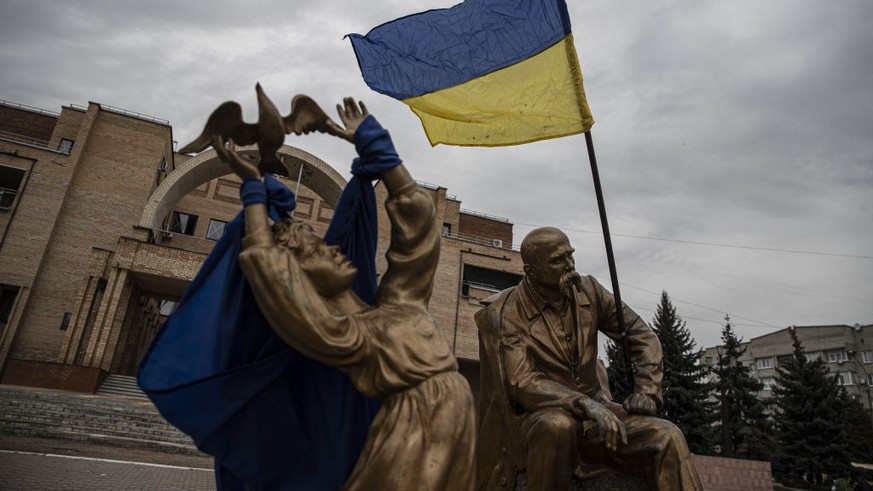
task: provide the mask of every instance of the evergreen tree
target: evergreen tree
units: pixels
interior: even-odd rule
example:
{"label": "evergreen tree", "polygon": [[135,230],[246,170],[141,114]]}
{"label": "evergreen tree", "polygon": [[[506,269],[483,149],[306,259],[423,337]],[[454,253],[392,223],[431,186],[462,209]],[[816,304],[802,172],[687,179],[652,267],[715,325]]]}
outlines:
{"label": "evergreen tree", "polygon": [[785,473],[797,479],[811,478],[820,486],[825,474],[831,479],[847,476],[850,470],[850,440],[846,432],[847,397],[822,360],[808,361],[794,329],[790,329],[794,347],[793,356],[777,368],[778,377],[773,392],[777,407],[776,424],[776,434],[780,448],[780,463]]}
{"label": "evergreen tree", "polygon": [[841,419],[845,422],[846,434],[850,436],[852,443],[850,450],[850,454],[852,462],[873,462],[873,421],[871,421],[871,413],[858,401],[845,396],[844,405],[844,414]]}
{"label": "evergreen tree", "polygon": [[757,409],[752,409],[747,418],[747,423],[740,431],[741,439],[738,445],[736,454],[738,457],[756,460],[770,461],[774,458],[776,445],[774,425],[772,419],[767,416],[764,411],[764,404],[760,403]]}
{"label": "evergreen tree", "polygon": [[722,456],[767,460],[771,457],[768,443],[769,433],[763,404],[755,395],[763,388],[762,384],[750,375],[751,369],[738,360],[745,351],[740,339],[736,335],[730,322],[730,317],[726,316],[722,336],[722,345],[719,350],[718,366],[712,370],[720,378],[716,384],[717,411],[716,428]]}
{"label": "evergreen tree", "polygon": [[611,394],[614,401],[621,403],[631,394],[631,389],[628,384],[625,359],[620,345],[610,340],[606,345],[607,369]]}
{"label": "evergreen tree", "polygon": [[663,351],[663,364],[664,368],[663,389],[664,405],[659,415],[679,426],[682,431],[692,452],[699,454],[708,454],[712,452],[713,441],[712,424],[715,420],[714,403],[708,399],[714,385],[705,380],[709,371],[708,367],[700,363],[701,352],[695,352],[695,343],[686,327],[686,323],[677,315],[676,309],[672,304],[666,291],[663,291],[653,322],[653,329],[659,337]]}

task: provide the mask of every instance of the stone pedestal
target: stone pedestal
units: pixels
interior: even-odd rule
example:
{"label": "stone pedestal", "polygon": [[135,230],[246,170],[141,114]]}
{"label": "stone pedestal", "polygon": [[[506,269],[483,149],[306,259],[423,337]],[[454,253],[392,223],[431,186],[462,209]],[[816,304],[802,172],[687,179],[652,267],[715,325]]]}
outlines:
{"label": "stone pedestal", "polygon": [[[571,485],[570,491],[649,491],[645,478],[634,476],[611,469],[605,468],[602,474],[592,478],[583,480],[574,478]],[[527,477],[526,472],[522,472],[518,475],[516,491],[525,491],[527,488]]]}

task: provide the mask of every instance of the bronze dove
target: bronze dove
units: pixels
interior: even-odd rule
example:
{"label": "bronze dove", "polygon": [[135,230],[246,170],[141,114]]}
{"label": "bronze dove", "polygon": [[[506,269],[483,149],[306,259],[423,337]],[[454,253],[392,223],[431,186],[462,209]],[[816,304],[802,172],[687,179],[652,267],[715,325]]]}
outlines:
{"label": "bronze dove", "polygon": [[266,95],[259,82],[256,87],[259,110],[259,118],[256,124],[245,123],[242,118],[242,109],[238,103],[231,101],[225,102],[215,109],[208,119],[203,131],[196,139],[179,150],[180,153],[197,153],[207,148],[212,142],[213,136],[220,136],[225,140],[230,139],[236,144],[242,146],[257,144],[260,156],[259,167],[260,171],[283,175],[287,174],[286,168],[277,155],[277,151],[281,146],[287,133],[303,134],[315,130],[325,132],[336,125],[310,97],[301,94],[294,97],[291,104],[291,113],[283,118],[274,104]]}

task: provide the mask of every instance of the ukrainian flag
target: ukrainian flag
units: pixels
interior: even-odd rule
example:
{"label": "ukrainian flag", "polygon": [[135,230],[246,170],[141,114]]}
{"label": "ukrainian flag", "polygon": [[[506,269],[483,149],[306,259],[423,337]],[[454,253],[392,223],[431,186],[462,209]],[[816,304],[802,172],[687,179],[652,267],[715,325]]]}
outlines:
{"label": "ukrainian flag", "polygon": [[519,144],[587,132],[594,123],[586,99],[565,0],[468,0],[449,9],[432,10],[400,18],[378,26],[365,35],[349,34],[364,80],[373,90],[401,100],[420,118],[430,143],[472,146],[497,146]]}

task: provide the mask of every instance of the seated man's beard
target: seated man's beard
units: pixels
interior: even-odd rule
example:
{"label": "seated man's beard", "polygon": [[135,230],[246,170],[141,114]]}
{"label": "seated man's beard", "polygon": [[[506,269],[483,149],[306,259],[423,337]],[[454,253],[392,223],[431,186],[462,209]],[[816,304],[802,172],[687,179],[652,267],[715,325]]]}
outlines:
{"label": "seated man's beard", "polygon": [[582,286],[582,282],[581,275],[575,271],[570,271],[563,274],[560,279],[560,288],[563,294],[568,297],[572,295],[571,287],[575,287],[576,291],[581,292]]}

